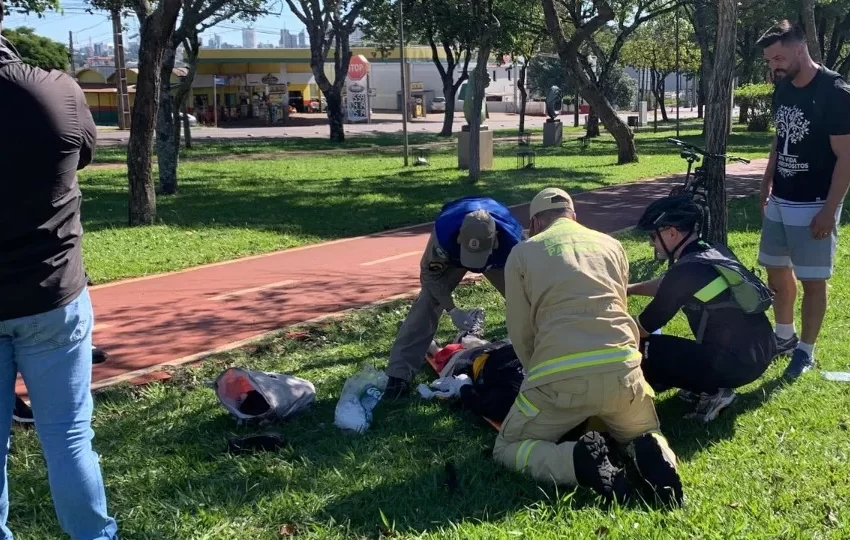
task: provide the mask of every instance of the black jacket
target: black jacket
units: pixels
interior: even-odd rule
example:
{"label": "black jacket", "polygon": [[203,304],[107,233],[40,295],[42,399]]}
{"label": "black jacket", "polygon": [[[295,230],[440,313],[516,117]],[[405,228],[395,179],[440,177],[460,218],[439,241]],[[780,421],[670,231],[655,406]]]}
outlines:
{"label": "black jacket", "polygon": [[86,285],[81,252],[82,229],[80,211],[82,197],[75,172],[91,163],[96,141],[96,128],[82,90],[72,78],[60,71],[46,71],[23,63],[5,40],[0,39],[0,176],[0,321],[33,315],[60,307],[74,300]]}
{"label": "black jacket", "polygon": [[461,370],[473,379],[473,383],[461,388],[461,402],[463,406],[495,422],[502,422],[507,415],[518,394],[524,378],[521,363],[517,357],[512,345],[506,343],[489,351],[485,351],[476,357],[479,362],[479,369],[474,373],[472,367]]}

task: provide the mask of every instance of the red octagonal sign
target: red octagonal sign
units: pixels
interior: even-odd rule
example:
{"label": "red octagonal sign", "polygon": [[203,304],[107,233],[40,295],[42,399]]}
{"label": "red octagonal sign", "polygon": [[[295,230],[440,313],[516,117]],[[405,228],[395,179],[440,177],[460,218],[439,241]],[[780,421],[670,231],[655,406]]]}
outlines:
{"label": "red octagonal sign", "polygon": [[347,75],[350,80],[355,81],[359,81],[365,77],[370,71],[370,64],[364,55],[353,55],[350,61]]}

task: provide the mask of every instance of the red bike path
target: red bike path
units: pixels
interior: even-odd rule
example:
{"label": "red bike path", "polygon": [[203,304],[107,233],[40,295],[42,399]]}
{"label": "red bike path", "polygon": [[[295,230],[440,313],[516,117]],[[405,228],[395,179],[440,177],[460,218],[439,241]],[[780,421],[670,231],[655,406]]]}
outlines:
{"label": "red bike path", "polygon": [[[163,377],[162,368],[192,362],[213,354],[245,345],[266,335],[300,323],[311,322],[357,308],[410,295],[418,292],[418,264],[432,225],[421,225],[192,268],[182,271],[105,284],[91,288],[96,321],[94,343],[111,355],[106,363],[93,367],[94,389],[126,381],[140,383]],[[660,179],[636,182],[576,194],[574,198],[579,221],[589,227],[610,233],[632,227],[648,203],[666,194],[681,175]],[[727,172],[729,197],[755,194],[767,160],[758,160],[748,165],[729,165]],[[511,208],[524,225],[527,221],[527,204]],[[17,392],[26,393],[19,379]]]}

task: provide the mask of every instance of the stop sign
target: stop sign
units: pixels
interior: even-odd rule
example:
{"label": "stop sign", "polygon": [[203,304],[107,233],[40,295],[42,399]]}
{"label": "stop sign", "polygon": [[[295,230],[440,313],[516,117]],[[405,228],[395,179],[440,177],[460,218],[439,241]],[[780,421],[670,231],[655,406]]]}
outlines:
{"label": "stop sign", "polygon": [[348,70],[348,78],[353,81],[358,81],[364,78],[370,72],[370,64],[364,55],[356,55],[351,58]]}

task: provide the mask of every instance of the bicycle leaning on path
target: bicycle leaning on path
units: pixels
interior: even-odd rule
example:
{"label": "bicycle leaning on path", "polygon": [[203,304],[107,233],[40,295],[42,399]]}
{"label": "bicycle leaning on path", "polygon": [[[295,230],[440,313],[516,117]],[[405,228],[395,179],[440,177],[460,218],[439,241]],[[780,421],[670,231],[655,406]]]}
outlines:
{"label": "bicycle leaning on path", "polygon": [[750,160],[731,155],[711,153],[702,148],[675,138],[669,138],[667,142],[681,148],[680,157],[686,160],[688,165],[685,179],[683,183],[672,188],[670,192],[670,196],[681,195],[690,195],[701,210],[703,215],[699,228],[700,237],[708,238],[711,225],[711,218],[708,201],[709,190],[707,174],[703,165],[694,166],[704,159],[722,159],[734,162],[749,164]]}

